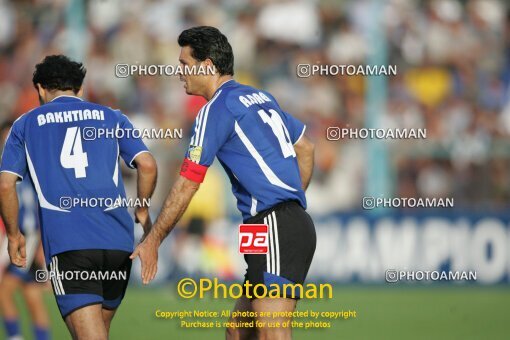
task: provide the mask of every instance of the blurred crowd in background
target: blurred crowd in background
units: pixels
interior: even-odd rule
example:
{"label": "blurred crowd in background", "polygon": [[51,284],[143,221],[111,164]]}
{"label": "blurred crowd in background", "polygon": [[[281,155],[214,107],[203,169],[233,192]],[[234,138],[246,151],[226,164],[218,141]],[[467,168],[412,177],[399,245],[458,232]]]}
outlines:
{"label": "blurred crowd in background", "polygon": [[[365,140],[327,141],[326,130],[329,126],[358,128],[365,124],[367,78],[362,76],[319,76],[300,78],[296,76],[296,65],[300,63],[323,64],[366,64],[371,47],[367,33],[374,20],[370,1],[317,0],[313,1],[225,0],[83,0],[85,28],[78,36],[68,28],[81,16],[66,10],[69,0],[0,0],[0,120],[13,119],[39,104],[31,82],[34,65],[48,54],[66,53],[69,47],[78,41],[88,73],[85,82],[85,97],[89,100],[120,109],[139,127],[184,128],[183,140],[153,140],[147,142],[158,160],[160,179],[154,203],[160,206],[176,176],[187,146],[190,127],[198,110],[206,102],[201,98],[187,96],[178,77],[152,76],[115,77],[115,64],[178,64],[179,47],[176,39],[182,30],[195,25],[215,25],[227,36],[234,49],[236,80],[272,92],[285,110],[306,122],[308,135],[316,142],[316,170],[308,195],[310,213],[317,214],[361,209],[361,198],[366,191],[364,176],[370,165],[366,158]],[[398,75],[387,78],[387,106],[379,108],[384,127],[427,128],[427,140],[380,141],[389,145],[392,197],[454,197],[456,207],[472,210],[503,210],[510,199],[510,150],[508,140],[510,132],[510,21],[505,2],[494,0],[454,0],[422,1],[386,0],[379,13],[387,41],[387,63],[398,67]],[[194,201],[185,221],[199,230],[208,222],[227,215],[238,215],[227,178],[216,164],[209,172],[203,187]]]}

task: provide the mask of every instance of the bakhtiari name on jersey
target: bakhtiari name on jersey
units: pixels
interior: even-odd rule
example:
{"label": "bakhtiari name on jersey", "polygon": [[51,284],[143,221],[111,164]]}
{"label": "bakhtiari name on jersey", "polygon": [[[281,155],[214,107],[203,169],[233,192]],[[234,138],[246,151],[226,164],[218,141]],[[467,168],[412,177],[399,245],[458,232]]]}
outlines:
{"label": "bakhtiari name on jersey", "polygon": [[103,110],[92,110],[87,109],[83,110],[77,110],[54,112],[49,112],[45,114],[39,114],[37,117],[38,125],[41,126],[51,123],[64,123],[80,121],[89,120],[97,120],[104,121],[105,119]]}

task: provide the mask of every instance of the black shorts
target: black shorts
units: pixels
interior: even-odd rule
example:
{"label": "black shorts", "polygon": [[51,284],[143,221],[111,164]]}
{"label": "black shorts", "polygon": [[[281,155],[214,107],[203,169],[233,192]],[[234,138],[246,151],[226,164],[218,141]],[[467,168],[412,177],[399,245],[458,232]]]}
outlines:
{"label": "black shorts", "polygon": [[[303,284],[305,280],[312,261],[316,246],[316,233],[312,219],[299,203],[292,201],[281,203],[245,221],[246,224],[266,224],[269,228],[269,250],[267,254],[245,254],[244,258],[248,265],[247,271],[245,275],[245,284],[248,280],[251,287],[261,284],[265,285],[267,290],[271,290],[274,284],[278,284],[281,288],[285,284]],[[258,287],[256,296],[261,296],[264,292],[264,287]],[[286,294],[285,297],[301,298],[299,295]],[[250,291],[248,296],[253,299],[255,295]]]}
{"label": "black shorts", "polygon": [[81,250],[64,252],[53,256],[48,267],[48,278],[51,282],[60,312],[63,318],[78,309],[95,304],[101,304],[104,309],[117,309],[125,294],[130,275],[132,262],[129,252],[117,250],[95,250]]}

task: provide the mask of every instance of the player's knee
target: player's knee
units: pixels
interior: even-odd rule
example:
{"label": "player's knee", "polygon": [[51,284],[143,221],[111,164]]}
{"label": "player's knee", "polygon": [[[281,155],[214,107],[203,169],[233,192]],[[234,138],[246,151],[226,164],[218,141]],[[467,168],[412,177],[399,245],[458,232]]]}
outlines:
{"label": "player's knee", "polygon": [[4,300],[7,299],[13,299],[13,296],[16,290],[15,287],[8,286],[6,285],[2,285],[0,288],[0,298]]}

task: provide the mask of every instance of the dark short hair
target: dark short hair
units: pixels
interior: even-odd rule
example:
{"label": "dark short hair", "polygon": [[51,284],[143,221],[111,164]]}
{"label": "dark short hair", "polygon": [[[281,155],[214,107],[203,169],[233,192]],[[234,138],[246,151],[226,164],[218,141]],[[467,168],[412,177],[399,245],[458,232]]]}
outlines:
{"label": "dark short hair", "polygon": [[63,55],[52,55],[50,56],[46,56],[42,63],[36,65],[33,75],[33,85],[37,88],[38,82],[45,90],[55,90],[66,91],[71,90],[76,94],[81,88],[86,71],[82,63],[76,62]]}
{"label": "dark short hair", "polygon": [[209,26],[198,26],[183,31],[178,38],[178,44],[182,47],[189,46],[192,50],[192,57],[200,61],[203,61],[209,58],[213,63],[220,75],[234,75],[234,57],[232,48],[226,36],[220,32],[217,28]]}

